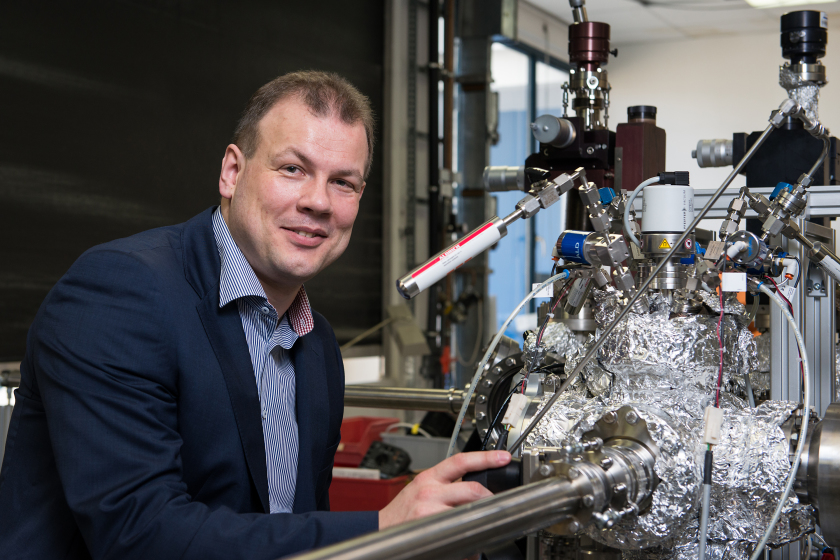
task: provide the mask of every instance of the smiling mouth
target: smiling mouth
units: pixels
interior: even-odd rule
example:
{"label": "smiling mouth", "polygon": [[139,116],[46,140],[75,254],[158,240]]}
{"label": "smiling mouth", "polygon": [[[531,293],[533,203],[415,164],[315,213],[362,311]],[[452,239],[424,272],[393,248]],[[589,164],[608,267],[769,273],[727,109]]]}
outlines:
{"label": "smiling mouth", "polygon": [[291,229],[292,232],[303,237],[308,238],[321,237],[325,237],[325,236],[318,233]]}

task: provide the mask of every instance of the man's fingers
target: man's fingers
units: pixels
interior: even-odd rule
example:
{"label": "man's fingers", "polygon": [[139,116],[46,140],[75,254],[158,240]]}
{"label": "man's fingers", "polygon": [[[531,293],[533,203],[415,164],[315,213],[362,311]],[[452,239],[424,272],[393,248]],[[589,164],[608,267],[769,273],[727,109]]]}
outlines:
{"label": "man's fingers", "polygon": [[466,473],[471,472],[502,467],[510,462],[511,456],[507,451],[486,451],[482,452],[477,452],[461,453],[453,456],[441,462],[430,470],[436,479],[446,482],[452,482],[464,476]]}

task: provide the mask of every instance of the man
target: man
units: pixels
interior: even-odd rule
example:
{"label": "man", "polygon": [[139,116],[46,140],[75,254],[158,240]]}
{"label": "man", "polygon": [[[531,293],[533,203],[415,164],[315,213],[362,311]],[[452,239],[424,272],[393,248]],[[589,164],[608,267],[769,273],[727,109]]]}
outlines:
{"label": "man", "polygon": [[339,541],[478,499],[490,493],[476,483],[456,482],[465,472],[501,466],[510,460],[504,451],[458,455],[419,476],[381,512],[328,512],[328,490],[343,411],[343,368],[334,334],[322,316],[311,311],[303,285],[345,251],[373,157],[372,115],[366,99],[343,79],[331,74],[304,72],[282,76],[260,89],[249,103],[223,159],[219,185],[222,203],[181,225],[157,229],[90,249],[79,259],[46,298],[30,331],[0,481],[0,558],[275,558]]}

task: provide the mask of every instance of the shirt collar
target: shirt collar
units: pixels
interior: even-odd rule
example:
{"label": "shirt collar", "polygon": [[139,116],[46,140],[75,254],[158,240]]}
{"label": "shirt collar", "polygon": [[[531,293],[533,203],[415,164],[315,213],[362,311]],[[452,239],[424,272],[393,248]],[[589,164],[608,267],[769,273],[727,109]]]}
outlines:
{"label": "shirt collar", "polygon": [[[231,235],[219,208],[213,212],[213,228],[221,262],[219,308],[223,307],[232,301],[248,296],[252,296],[268,300],[264,290],[252,268]],[[310,304],[305,290],[302,286],[286,313],[292,327],[299,337],[307,334],[315,327]]]}

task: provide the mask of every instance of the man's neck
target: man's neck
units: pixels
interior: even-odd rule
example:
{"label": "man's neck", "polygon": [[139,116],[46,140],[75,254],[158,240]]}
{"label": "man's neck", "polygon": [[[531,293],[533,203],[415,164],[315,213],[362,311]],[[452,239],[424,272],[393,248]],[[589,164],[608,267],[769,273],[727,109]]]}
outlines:
{"label": "man's neck", "polygon": [[302,285],[287,287],[282,287],[269,284],[257,275],[258,278],[265,292],[269,302],[275,309],[279,318],[283,316],[297,297]]}

